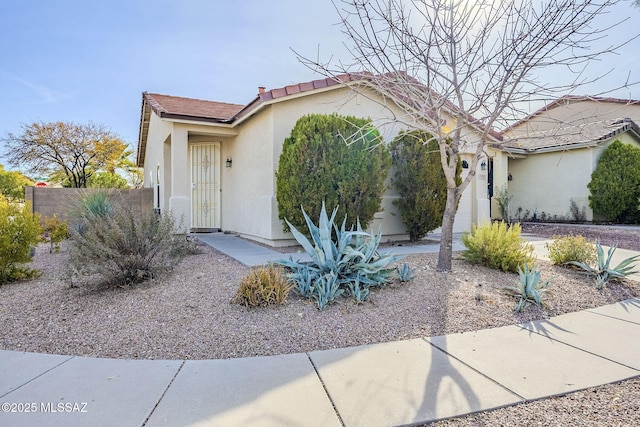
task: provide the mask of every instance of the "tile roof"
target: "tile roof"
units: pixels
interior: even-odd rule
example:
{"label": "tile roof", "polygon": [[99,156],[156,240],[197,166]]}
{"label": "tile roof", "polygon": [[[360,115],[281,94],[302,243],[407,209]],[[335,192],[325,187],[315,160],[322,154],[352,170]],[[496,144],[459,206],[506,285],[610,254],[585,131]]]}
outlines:
{"label": "tile roof", "polygon": [[587,123],[566,124],[556,128],[537,132],[533,132],[516,137],[508,142],[499,145],[505,150],[514,149],[529,152],[534,152],[543,149],[565,149],[596,145],[601,142],[606,141],[624,132],[631,131],[635,133],[636,137],[640,139],[640,129],[634,121],[628,118],[613,119],[595,121]]}
{"label": "tile roof", "polygon": [[224,122],[232,120],[236,114],[244,108],[244,105],[225,103],[196,99],[150,93],[146,92],[142,95],[156,114],[161,117],[174,118],[193,118],[204,119],[208,121],[215,121]]}
{"label": "tile roof", "polygon": [[518,121],[502,131],[503,134],[516,127],[528,121],[532,118],[543,114],[552,109],[577,102],[586,101],[591,101],[603,103],[612,103],[626,105],[640,105],[640,100],[625,99],[608,97],[585,96],[579,95],[565,95],[547,104],[541,108]]}
{"label": "tile roof", "polygon": [[309,82],[302,83],[286,86],[287,87],[273,89],[259,94],[258,96],[262,101],[266,101],[313,90],[325,88],[340,84],[340,77],[337,79],[328,78],[316,80]]}
{"label": "tile roof", "polygon": [[[145,150],[150,118],[150,113],[147,106],[161,118],[202,121],[225,124],[232,124],[249,116],[263,105],[284,98],[316,90],[341,87],[344,83],[371,79],[374,74],[367,72],[339,75],[332,78],[324,78],[265,91],[262,87],[254,99],[246,105],[233,104],[143,92],[142,112],[140,126],[137,161],[139,165],[144,164]],[[484,128],[484,124],[468,115],[468,122],[473,126]],[[501,140],[501,134],[489,128],[489,134],[497,140]],[[453,104],[449,103],[445,106],[455,111]],[[412,84],[418,83],[422,86],[418,81],[412,81]]]}
{"label": "tile roof", "polygon": [[261,92],[248,105],[233,104],[173,96],[143,92],[143,101],[147,102],[158,116],[166,118],[178,118],[219,122],[226,123],[232,123],[240,117],[246,115],[263,103],[273,100],[318,89],[339,85],[342,79],[351,78],[347,76],[339,76],[335,79],[329,78],[316,80]]}

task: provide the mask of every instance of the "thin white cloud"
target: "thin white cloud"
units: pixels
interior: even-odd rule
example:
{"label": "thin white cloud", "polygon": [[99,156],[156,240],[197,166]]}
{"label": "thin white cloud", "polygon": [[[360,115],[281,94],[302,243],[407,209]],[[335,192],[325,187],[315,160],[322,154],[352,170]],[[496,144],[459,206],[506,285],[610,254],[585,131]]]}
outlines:
{"label": "thin white cloud", "polygon": [[23,100],[22,104],[46,104],[57,103],[60,99],[65,97],[65,96],[49,88],[32,82],[19,76],[15,75],[4,70],[0,70],[0,75],[7,79],[11,80],[28,89],[33,93],[37,94],[39,98],[35,99],[30,97]]}

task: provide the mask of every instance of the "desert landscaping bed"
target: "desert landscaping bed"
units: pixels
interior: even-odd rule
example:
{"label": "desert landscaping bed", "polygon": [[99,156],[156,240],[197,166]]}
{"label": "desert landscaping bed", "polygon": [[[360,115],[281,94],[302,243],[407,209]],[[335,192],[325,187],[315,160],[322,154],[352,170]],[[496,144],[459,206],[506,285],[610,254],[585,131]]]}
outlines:
{"label": "desert landscaping bed", "polygon": [[[285,305],[250,309],[230,302],[248,268],[207,246],[200,244],[200,253],[187,258],[169,275],[134,287],[97,290],[70,287],[64,276],[66,251],[64,245],[59,253],[49,254],[46,246],[39,246],[32,266],[42,271],[41,277],[0,287],[0,348],[8,350],[116,358],[147,359],[203,359],[259,356],[319,350],[468,331],[509,325],[605,305],[640,295],[640,284],[632,281],[611,284],[602,291],[596,290],[592,282],[579,272],[539,261],[544,277],[551,279],[550,293],[546,295],[547,311],[531,306],[522,313],[513,313],[514,299],[504,294],[503,287],[517,282],[517,275],[470,265],[455,255],[452,272],[445,274],[436,271],[437,254],[410,255],[402,260],[415,269],[415,278],[407,283],[395,283],[376,290],[365,303],[358,305],[344,297],[320,313],[314,304],[292,293]],[[622,405],[628,400],[625,396],[636,396],[635,411],[627,417],[638,422],[637,406],[640,382],[636,379],[592,393],[600,399],[603,393],[610,393],[611,404]],[[467,425],[493,425],[492,412],[456,421]],[[516,410],[525,411],[528,406],[545,404],[537,402],[500,411]],[[534,425],[563,425],[554,418],[552,423]],[[623,236],[618,239],[621,247],[626,247]],[[571,398],[565,404],[580,404]]]}

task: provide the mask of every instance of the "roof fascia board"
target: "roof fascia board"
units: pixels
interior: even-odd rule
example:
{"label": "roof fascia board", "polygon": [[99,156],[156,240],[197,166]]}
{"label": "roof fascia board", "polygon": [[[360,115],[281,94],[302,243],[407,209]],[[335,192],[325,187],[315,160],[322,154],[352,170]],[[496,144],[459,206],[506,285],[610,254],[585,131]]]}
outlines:
{"label": "roof fascia board", "polygon": [[165,113],[161,113],[159,116],[161,119],[176,122],[196,122],[201,123],[214,124],[222,126],[231,126],[226,119],[210,118],[206,118],[186,115]]}

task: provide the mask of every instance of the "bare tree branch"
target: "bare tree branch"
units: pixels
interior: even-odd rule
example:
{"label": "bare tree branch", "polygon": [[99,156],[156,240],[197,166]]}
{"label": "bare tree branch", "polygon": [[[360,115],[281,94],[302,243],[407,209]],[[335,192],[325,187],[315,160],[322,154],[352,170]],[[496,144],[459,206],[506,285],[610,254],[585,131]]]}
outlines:
{"label": "bare tree branch", "polygon": [[[456,207],[464,190],[474,178],[477,165],[488,143],[496,142],[497,134],[491,129],[506,127],[524,113],[532,100],[557,98],[559,94],[571,93],[580,86],[597,80],[600,76],[590,77],[587,72],[589,65],[620,48],[630,40],[593,50],[592,45],[603,40],[615,25],[597,29],[597,18],[607,13],[620,0],[506,0],[502,1],[482,0],[341,0],[334,3],[351,58],[349,62],[325,62],[297,55],[302,63],[326,76],[339,80],[360,94],[388,107],[391,103],[402,111],[402,115],[392,114],[394,121],[410,129],[424,130],[432,134],[439,144],[443,170],[447,179],[449,196],[443,222],[443,231],[438,268],[445,271],[451,269],[451,240]],[[468,174],[460,185],[455,182],[455,169],[459,156],[464,153],[472,155]],[[565,80],[555,83],[542,81],[541,75],[552,70]]]}

